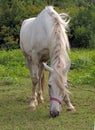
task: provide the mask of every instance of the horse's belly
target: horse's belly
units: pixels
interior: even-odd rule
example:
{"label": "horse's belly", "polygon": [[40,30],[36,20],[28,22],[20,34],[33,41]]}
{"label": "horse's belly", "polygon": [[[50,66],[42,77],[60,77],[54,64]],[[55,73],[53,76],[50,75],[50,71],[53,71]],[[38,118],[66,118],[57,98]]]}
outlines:
{"label": "horse's belly", "polygon": [[39,62],[46,62],[49,58],[49,50],[47,48],[43,48],[40,52],[37,53]]}

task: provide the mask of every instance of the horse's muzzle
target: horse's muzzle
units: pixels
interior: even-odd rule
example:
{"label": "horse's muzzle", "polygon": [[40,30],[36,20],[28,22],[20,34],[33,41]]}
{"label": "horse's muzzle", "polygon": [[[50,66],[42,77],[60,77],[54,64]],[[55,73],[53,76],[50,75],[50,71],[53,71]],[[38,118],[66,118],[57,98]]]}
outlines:
{"label": "horse's muzzle", "polygon": [[54,118],[58,116],[59,116],[59,111],[50,111],[50,114],[52,118]]}

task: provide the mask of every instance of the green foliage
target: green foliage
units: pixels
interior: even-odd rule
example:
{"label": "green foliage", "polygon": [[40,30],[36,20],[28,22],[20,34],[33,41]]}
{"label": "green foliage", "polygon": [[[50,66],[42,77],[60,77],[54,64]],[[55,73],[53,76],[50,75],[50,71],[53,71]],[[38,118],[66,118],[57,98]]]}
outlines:
{"label": "green foliage", "polygon": [[8,1],[10,0],[4,0],[0,1],[1,6],[0,15],[0,37],[1,35],[0,40],[0,47],[3,48],[10,50],[8,49],[14,49],[19,48],[19,34],[22,21],[27,18],[36,16],[42,9],[42,6],[38,8],[37,6],[32,4],[31,0],[29,1],[12,0]]}
{"label": "green foliage", "polygon": [[95,48],[95,23],[94,25],[95,17],[95,2],[92,0],[93,1],[83,0],[42,0],[1,0],[0,3],[0,48],[4,48],[8,50],[11,49],[19,48],[19,34],[21,25],[23,20],[28,18],[37,16],[42,9],[47,5],[52,5],[56,6],[56,10],[60,13],[65,12],[69,13],[72,19],[70,25],[71,30],[69,34],[69,36],[70,42],[72,47],[91,48]]}
{"label": "green foliage", "polygon": [[80,9],[77,14],[77,18],[76,16],[72,18],[74,19],[71,21],[73,22],[71,26],[71,35],[72,33],[71,42],[72,46],[77,47],[91,48],[95,47],[95,35],[94,37],[95,31],[95,27],[92,23],[92,20],[94,23],[93,17],[94,19],[95,15],[92,16],[92,13],[95,9],[95,8],[93,5],[91,10],[91,7],[86,8],[82,7],[78,8]]}

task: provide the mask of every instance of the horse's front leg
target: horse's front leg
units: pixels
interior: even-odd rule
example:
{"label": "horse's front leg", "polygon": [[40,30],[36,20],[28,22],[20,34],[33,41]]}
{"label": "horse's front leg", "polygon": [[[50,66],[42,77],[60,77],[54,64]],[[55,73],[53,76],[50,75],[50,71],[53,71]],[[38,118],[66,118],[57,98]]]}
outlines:
{"label": "horse's front leg", "polygon": [[30,71],[31,78],[32,82],[32,90],[31,101],[29,107],[29,108],[34,109],[35,109],[38,104],[37,98],[36,87],[39,79],[38,74],[38,65],[34,64],[33,63],[31,59],[32,58],[27,58],[27,64]]}
{"label": "horse's front leg", "polygon": [[39,84],[38,89],[38,101],[39,103],[43,103],[44,101],[43,95],[44,83],[44,68],[42,64],[40,65],[39,66],[39,82],[38,86]]}
{"label": "horse's front leg", "polygon": [[39,81],[35,78],[36,79],[32,78],[32,90],[31,101],[29,107],[30,108],[34,110],[35,110],[37,105],[38,105],[37,96],[36,90],[36,86],[38,82]]}
{"label": "horse's front leg", "polygon": [[75,107],[73,106],[71,102],[68,94],[67,93],[64,97],[63,101],[65,102],[67,106],[67,110],[70,111],[75,111]]}
{"label": "horse's front leg", "polygon": [[[69,95],[67,92],[64,96],[63,102],[64,101],[65,102],[67,106],[67,110],[70,111],[75,111],[75,108],[72,104],[70,100]],[[64,84],[67,90],[68,88],[67,77],[67,73],[65,73],[64,78],[64,83],[66,84]]]}

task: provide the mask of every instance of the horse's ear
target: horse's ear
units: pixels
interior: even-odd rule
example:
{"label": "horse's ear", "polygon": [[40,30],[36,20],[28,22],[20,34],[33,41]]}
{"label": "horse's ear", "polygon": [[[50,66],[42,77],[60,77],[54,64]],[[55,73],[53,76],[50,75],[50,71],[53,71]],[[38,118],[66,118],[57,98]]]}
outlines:
{"label": "horse's ear", "polygon": [[43,62],[44,67],[47,71],[52,72],[53,72],[53,68],[48,66],[47,64]]}

